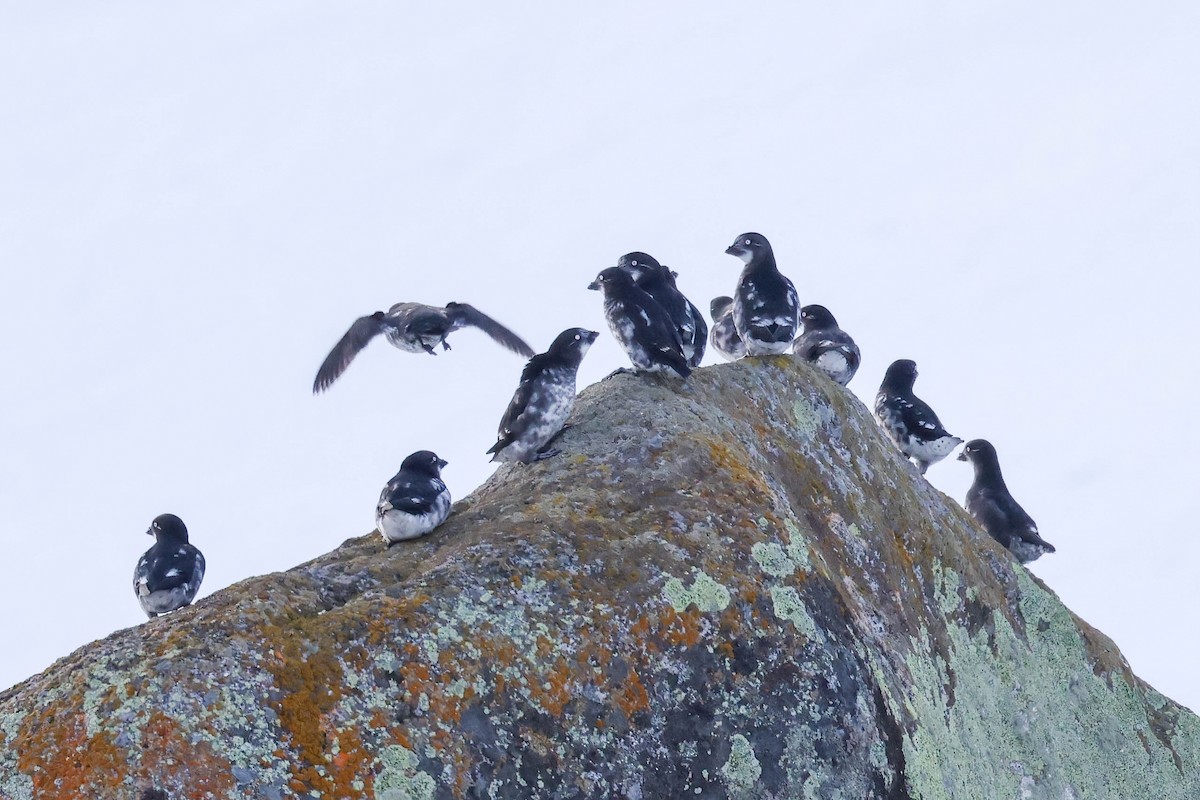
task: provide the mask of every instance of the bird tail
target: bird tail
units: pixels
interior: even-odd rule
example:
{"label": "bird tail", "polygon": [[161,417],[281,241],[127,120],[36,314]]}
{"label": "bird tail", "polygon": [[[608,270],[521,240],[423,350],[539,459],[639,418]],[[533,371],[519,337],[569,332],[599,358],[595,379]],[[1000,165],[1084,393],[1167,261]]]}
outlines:
{"label": "bird tail", "polygon": [[526,342],[505,326],[470,305],[462,303],[451,302],[446,304],[445,311],[454,328],[470,325],[483,331],[495,341],[510,350],[528,358],[536,354]]}

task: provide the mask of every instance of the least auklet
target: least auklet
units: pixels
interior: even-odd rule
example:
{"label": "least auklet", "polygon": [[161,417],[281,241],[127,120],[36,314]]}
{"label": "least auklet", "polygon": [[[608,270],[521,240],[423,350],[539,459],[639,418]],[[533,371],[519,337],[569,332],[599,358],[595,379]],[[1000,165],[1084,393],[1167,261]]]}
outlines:
{"label": "least auklet", "polygon": [[691,371],[683,352],[679,333],[666,310],[645,291],[637,286],[630,274],[617,266],[603,269],[588,289],[603,291],[605,317],[614,336],[626,352],[636,371],[659,372],[672,372],[685,379]]}
{"label": "least auklet", "polygon": [[196,596],[205,572],[205,559],[201,552],[188,542],[188,531],[181,519],[173,514],[161,514],[154,519],[146,533],[155,537],[155,543],[142,556],[137,563],[133,579],[133,585],[138,601],[149,618],[189,605]]}
{"label": "least auklet", "polygon": [[799,329],[799,302],[795,288],[791,281],[779,272],[770,243],[759,233],[744,233],[725,252],[737,257],[745,263],[734,297],[733,316],[737,332],[745,344],[749,355],[785,354],[790,349]]}
{"label": "least auklet", "polygon": [[850,336],[838,326],[836,319],[824,306],[815,304],[802,307],[800,316],[804,331],[793,343],[793,353],[813,364],[840,385],[846,386],[853,377],[860,365],[861,355],[858,347]]}
{"label": "least auklet", "polygon": [[934,463],[943,459],[964,440],[950,434],[942,425],[937,416],[927,404],[913,394],[912,390],[917,374],[915,362],[903,358],[894,362],[889,366],[876,398],[875,413],[885,431],[906,456],[916,460],[922,474]]}
{"label": "least auklet", "polygon": [[680,336],[682,352],[690,367],[698,367],[703,357],[708,335],[708,327],[699,311],[678,288],[676,282],[677,273],[662,265],[650,255],[642,252],[633,252],[623,255],[616,265],[630,274],[638,286],[649,294],[661,305],[670,317]]}
{"label": "least auklet", "polygon": [[450,494],[440,475],[440,470],[449,463],[427,449],[413,453],[404,459],[400,469],[382,490],[376,509],[376,527],[389,547],[397,542],[420,537],[429,533],[448,518],[451,505]]}
{"label": "least auklet", "polygon": [[1055,553],[1055,547],[1040,537],[1036,524],[1012,496],[1003,480],[995,447],[987,440],[975,439],[967,442],[957,459],[970,462],[974,469],[974,480],[966,496],[966,509],[982,526],[989,535],[1012,553],[1024,564],[1035,560],[1046,553]]}

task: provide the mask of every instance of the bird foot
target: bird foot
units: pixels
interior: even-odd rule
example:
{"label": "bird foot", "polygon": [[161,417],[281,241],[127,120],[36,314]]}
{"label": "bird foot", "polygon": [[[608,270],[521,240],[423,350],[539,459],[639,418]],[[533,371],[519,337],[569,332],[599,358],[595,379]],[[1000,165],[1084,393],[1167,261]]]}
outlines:
{"label": "bird foot", "polygon": [[627,374],[637,374],[634,370],[627,368],[622,367],[615,370],[601,380],[605,381],[610,379],[618,375]]}
{"label": "bird foot", "polygon": [[534,459],[535,462],[539,462],[551,458],[560,454],[561,450],[557,448],[542,449],[538,452]]}

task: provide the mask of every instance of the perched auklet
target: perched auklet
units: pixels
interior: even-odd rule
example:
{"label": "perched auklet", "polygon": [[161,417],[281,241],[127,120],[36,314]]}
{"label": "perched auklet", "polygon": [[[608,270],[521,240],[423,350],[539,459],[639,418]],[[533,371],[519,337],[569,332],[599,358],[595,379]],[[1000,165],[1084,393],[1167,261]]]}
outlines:
{"label": "perched auklet", "polygon": [[583,357],[599,334],[582,328],[570,328],[559,334],[546,352],[532,357],[523,370],[519,384],[500,422],[498,440],[487,452],[493,455],[492,461],[528,463],[557,455],[559,450],[546,448],[563,429],[575,402],[577,371]]}
{"label": "perched auklet", "polygon": [[205,560],[201,552],[188,542],[188,532],[182,520],[173,514],[162,514],[154,519],[146,532],[157,540],[139,559],[133,577],[133,585],[138,601],[149,618],[189,605],[196,596],[205,572]]}
{"label": "perched auklet", "polygon": [[861,361],[861,354],[853,339],[839,327],[835,318],[824,306],[814,304],[802,307],[800,317],[804,332],[793,343],[793,353],[812,363],[840,385],[846,386],[856,373]]}
{"label": "perched auklet", "polygon": [[376,510],[376,527],[389,547],[396,542],[420,537],[430,532],[443,522],[449,514],[451,503],[450,493],[440,476],[440,470],[448,464],[431,451],[423,450],[413,453],[404,459],[400,469],[382,490]]}
{"label": "perched auklet", "polygon": [[662,265],[650,255],[642,252],[632,252],[622,256],[618,261],[617,266],[631,275],[638,287],[647,292],[669,315],[680,336],[683,354],[691,368],[698,367],[703,357],[708,335],[707,325],[699,311],[677,288],[676,281],[677,273]]}
{"label": "perched auklet", "polygon": [[915,362],[903,358],[894,362],[889,366],[876,398],[875,413],[888,435],[906,456],[916,460],[922,474],[932,464],[944,458],[964,440],[950,434],[942,426],[937,416],[929,406],[913,394],[912,390],[917,374]]}
{"label": "perched auklet", "polygon": [[710,306],[710,314],[713,320],[713,326],[711,330],[711,346],[724,358],[729,361],[735,361],[747,355],[746,347],[738,333],[733,318],[733,298],[726,296],[722,296],[712,299]]}
{"label": "perched auklet", "polygon": [[406,352],[437,354],[435,345],[440,344],[445,351],[451,349],[445,338],[452,332],[466,326],[479,328],[504,347],[526,357],[535,354],[528,344],[505,326],[469,305],[452,302],[443,307],[439,307],[410,302],[394,304],[386,313],[379,311],[357,319],[330,352],[320,367],[313,384],[314,394],[326,390],[348,367],[356,355],[376,336],[383,333],[392,345]]}
{"label": "perched auklet", "polygon": [[784,354],[790,349],[799,329],[799,302],[795,288],[791,281],[779,272],[770,243],[759,233],[744,233],[725,252],[741,259],[745,264],[734,296],[733,317],[737,332],[746,345],[748,355]]}
{"label": "perched auklet", "polygon": [[683,352],[679,333],[666,310],[646,292],[637,286],[630,274],[617,266],[603,269],[587,288],[603,291],[605,315],[612,333],[624,349],[637,371],[670,371],[685,379],[691,372]]}
{"label": "perched auklet", "polygon": [[1056,548],[1040,537],[1035,522],[1013,498],[1004,481],[994,446],[986,440],[976,439],[967,442],[957,460],[971,462],[974,469],[974,480],[966,496],[966,509],[982,526],[989,535],[1016,556],[1021,563],[1030,563],[1046,553],[1054,553]]}

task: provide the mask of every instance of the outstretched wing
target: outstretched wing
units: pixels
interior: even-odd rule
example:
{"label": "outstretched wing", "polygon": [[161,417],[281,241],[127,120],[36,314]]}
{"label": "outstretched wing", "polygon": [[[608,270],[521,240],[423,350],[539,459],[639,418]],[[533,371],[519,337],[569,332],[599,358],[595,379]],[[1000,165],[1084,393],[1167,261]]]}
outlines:
{"label": "outstretched wing", "polygon": [[356,355],[376,336],[384,331],[387,326],[383,312],[377,312],[372,315],[361,317],[354,322],[329,353],[318,370],[313,386],[314,394],[324,391],[346,370]]}
{"label": "outstretched wing", "polygon": [[478,328],[486,333],[495,341],[506,348],[528,358],[534,356],[534,351],[526,342],[505,326],[468,304],[451,302],[446,305],[445,310],[453,329],[468,325]]}

